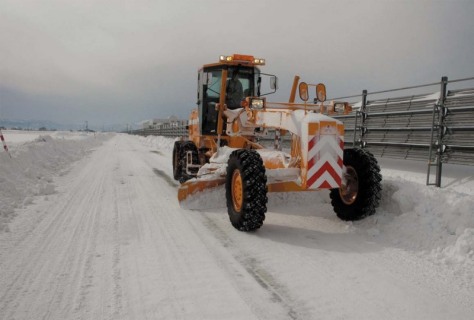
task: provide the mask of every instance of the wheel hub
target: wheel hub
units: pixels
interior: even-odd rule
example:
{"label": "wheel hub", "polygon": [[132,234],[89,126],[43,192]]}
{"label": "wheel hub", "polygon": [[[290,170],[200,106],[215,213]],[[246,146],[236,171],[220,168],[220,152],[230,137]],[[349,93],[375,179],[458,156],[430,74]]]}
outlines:
{"label": "wheel hub", "polygon": [[233,204],[235,211],[240,212],[242,208],[243,202],[243,189],[242,178],[239,170],[237,169],[233,171],[232,182],[232,196]]}
{"label": "wheel hub", "polygon": [[346,205],[351,205],[356,201],[357,197],[359,184],[358,181],[358,176],[356,170],[351,166],[347,166],[343,176],[344,176],[344,180],[339,191],[341,199]]}

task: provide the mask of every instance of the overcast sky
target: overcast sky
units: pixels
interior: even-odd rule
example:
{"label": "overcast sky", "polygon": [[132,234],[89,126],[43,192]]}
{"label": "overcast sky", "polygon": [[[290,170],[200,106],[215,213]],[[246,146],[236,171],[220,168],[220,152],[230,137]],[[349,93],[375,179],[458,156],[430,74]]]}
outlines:
{"label": "overcast sky", "polygon": [[309,83],[325,82],[329,97],[356,94],[363,89],[373,91],[439,81],[443,74],[452,79],[474,77],[474,0],[423,1],[369,0],[340,1],[296,0],[93,0],[0,0],[0,119],[39,119],[71,124],[81,124],[88,120],[90,126],[133,123],[152,118],[165,118],[171,115],[186,118],[196,102],[197,71],[203,64],[215,62],[221,54],[243,53],[265,58],[267,63],[262,71],[278,75],[281,89],[270,100],[288,100],[292,79],[296,74]]}

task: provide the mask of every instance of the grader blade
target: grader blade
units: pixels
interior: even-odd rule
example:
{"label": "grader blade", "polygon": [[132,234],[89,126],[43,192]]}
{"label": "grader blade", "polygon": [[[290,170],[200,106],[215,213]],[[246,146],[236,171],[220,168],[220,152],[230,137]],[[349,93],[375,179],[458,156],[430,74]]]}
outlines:
{"label": "grader blade", "polygon": [[207,180],[201,180],[193,179],[189,180],[181,185],[178,190],[178,200],[180,203],[186,200],[190,196],[208,189],[214,188],[221,185],[225,184],[225,178],[217,178],[219,179]]}

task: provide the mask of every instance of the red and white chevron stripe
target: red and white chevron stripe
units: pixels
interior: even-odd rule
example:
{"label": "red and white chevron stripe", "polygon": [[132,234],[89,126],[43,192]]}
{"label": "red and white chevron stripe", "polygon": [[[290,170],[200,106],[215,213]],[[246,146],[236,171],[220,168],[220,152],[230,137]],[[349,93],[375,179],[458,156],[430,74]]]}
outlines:
{"label": "red and white chevron stripe", "polygon": [[343,161],[343,148],[344,144],[343,137],[339,136],[335,133],[330,135],[316,135],[310,138],[308,145],[308,166],[306,188],[317,189],[339,188],[341,184],[341,180]]}

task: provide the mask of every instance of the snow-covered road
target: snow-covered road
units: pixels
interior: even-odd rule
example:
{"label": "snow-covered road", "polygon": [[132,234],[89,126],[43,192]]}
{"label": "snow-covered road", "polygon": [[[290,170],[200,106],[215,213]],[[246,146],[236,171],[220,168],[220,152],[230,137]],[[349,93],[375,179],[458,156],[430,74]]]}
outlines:
{"label": "snow-covered road", "polygon": [[[188,205],[195,210],[181,208],[177,201],[177,184],[172,180],[170,147],[160,148],[144,138],[116,134],[74,164],[68,171],[54,177],[55,192],[40,195],[17,211],[17,215],[8,225],[10,231],[0,233],[0,319],[470,319],[474,313],[474,284],[469,247],[464,260],[457,264],[441,263],[425,251],[435,248],[410,246],[410,239],[394,241],[395,226],[391,221],[399,221],[405,217],[389,215],[391,210],[418,211],[390,201],[383,202],[380,215],[357,224],[342,222],[335,215],[325,193],[270,194],[267,217],[262,228],[254,233],[239,232],[232,227],[226,213],[223,190],[217,190]],[[384,186],[396,194],[400,182],[388,179]]]}

